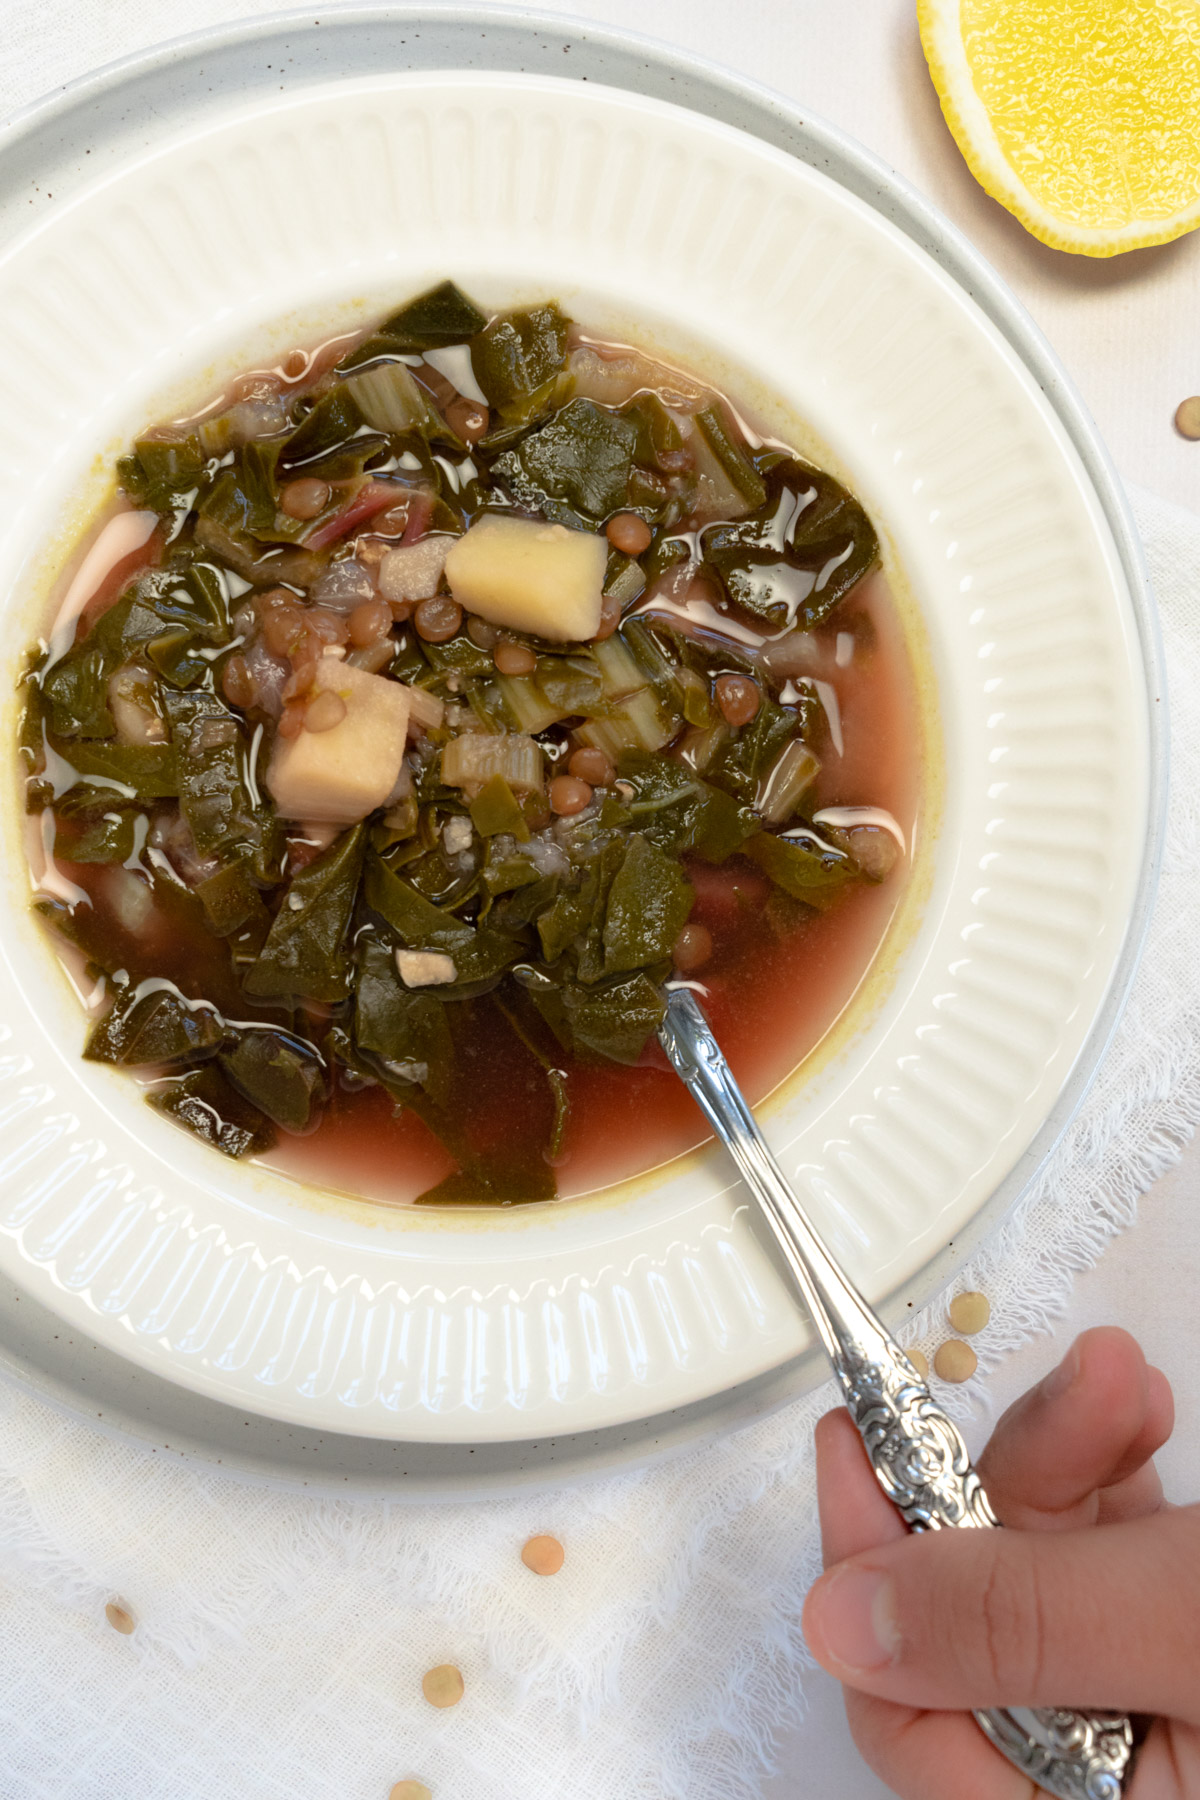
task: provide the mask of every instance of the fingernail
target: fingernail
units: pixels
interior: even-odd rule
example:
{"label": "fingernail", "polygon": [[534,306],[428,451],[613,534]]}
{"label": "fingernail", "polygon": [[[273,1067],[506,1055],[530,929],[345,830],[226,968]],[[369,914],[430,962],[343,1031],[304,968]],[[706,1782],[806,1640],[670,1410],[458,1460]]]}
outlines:
{"label": "fingernail", "polygon": [[896,1590],[890,1575],[850,1565],[833,1573],[820,1594],[817,1624],[826,1653],[849,1671],[874,1671],[893,1661],[901,1643],[895,1614]]}
{"label": "fingernail", "polygon": [[1045,1377],[1041,1384],[1041,1392],[1044,1398],[1053,1399],[1060,1397],[1071,1387],[1079,1371],[1080,1363],[1079,1348],[1077,1342],[1071,1348],[1060,1364]]}

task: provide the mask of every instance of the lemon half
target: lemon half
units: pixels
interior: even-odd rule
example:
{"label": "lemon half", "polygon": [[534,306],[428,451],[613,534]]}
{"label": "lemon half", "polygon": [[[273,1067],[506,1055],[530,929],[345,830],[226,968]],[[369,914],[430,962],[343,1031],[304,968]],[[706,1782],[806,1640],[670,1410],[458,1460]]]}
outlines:
{"label": "lemon half", "polygon": [[917,0],[921,41],[947,122],[976,180],[1038,239],[1057,248],[1099,257],[1170,240],[1200,225],[1200,2],[1194,0],[939,0]]}

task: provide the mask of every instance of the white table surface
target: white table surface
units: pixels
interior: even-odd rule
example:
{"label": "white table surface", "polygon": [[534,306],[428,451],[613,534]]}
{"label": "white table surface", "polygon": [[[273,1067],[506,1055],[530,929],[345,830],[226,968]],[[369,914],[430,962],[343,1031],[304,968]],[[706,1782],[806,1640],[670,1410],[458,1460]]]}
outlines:
{"label": "white table surface", "polygon": [[[1175,405],[1200,387],[1200,232],[1171,245],[1103,261],[1065,256],[1042,247],[975,185],[944,125],[920,50],[912,0],[872,0],[865,9],[829,0],[592,0],[544,8],[658,36],[772,86],[847,130],[895,167],[947,214],[996,266],[1041,326],[1077,383],[1125,478],[1200,510],[1200,444],[1185,443],[1171,428]],[[1193,1146],[1180,1165],[1145,1196],[1138,1222],[1079,1283],[1056,1333],[1011,1358],[989,1383],[994,1415],[1057,1360],[1076,1331],[1111,1321],[1131,1329],[1174,1383],[1178,1408],[1177,1436],[1160,1458],[1171,1497],[1182,1500],[1200,1496],[1200,1328],[1194,1300],[1200,1289],[1200,1150]],[[41,0],[36,8],[0,0],[0,115],[100,64],[165,37],[266,10],[259,0]],[[782,1742],[779,1773],[765,1789],[766,1800],[877,1800],[889,1792],[861,1764],[846,1733],[837,1686],[820,1675],[806,1682],[811,1704],[806,1723]]]}

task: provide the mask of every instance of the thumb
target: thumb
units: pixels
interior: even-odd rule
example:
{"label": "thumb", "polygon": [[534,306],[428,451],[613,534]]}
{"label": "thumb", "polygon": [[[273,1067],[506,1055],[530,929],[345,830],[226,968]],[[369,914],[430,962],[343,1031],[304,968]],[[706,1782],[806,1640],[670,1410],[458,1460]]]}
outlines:
{"label": "thumb", "polygon": [[1200,1506],[1166,1510],[1136,1521],[1058,1533],[999,1530],[942,1530],[890,1542],[839,1563],[821,1577],[808,1595],[803,1622],[810,1649],[824,1668],[852,1687],[906,1705],[943,1710],[1005,1705],[1116,1707],[1200,1722]]}

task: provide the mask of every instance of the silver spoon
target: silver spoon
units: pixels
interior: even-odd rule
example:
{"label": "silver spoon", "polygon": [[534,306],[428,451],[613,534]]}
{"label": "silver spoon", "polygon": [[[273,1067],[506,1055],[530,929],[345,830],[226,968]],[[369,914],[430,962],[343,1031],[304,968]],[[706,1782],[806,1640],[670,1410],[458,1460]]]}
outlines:
{"label": "silver spoon", "polygon": [[[671,990],[658,1036],[674,1068],[704,1112],[761,1207],[819,1335],[881,1487],[913,1530],[999,1527],[961,1436],[899,1345],[841,1271],[789,1187],[758,1128],[692,991],[682,985]],[[975,1717],[987,1737],[1025,1775],[1060,1800],[1119,1800],[1133,1758],[1134,1740],[1130,1718],[1112,1712],[1063,1709],[994,1708],[976,1711]]]}

